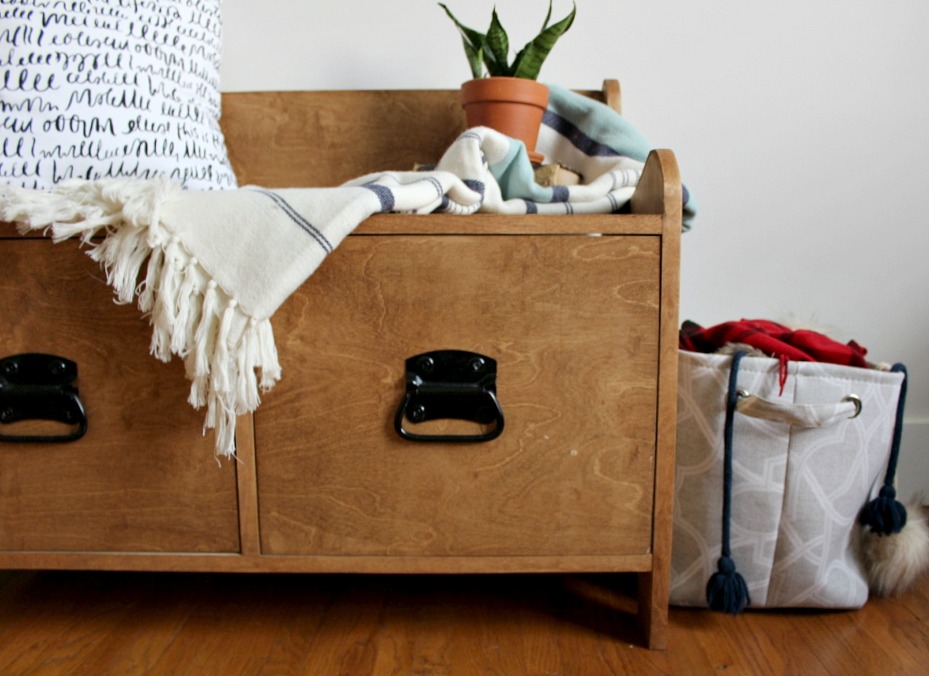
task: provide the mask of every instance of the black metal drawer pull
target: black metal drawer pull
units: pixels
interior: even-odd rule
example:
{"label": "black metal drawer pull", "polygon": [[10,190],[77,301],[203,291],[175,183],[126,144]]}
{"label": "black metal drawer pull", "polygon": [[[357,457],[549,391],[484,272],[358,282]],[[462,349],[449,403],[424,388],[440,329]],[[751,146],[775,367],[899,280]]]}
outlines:
{"label": "black metal drawer pull", "polygon": [[69,432],[56,435],[35,434],[15,435],[0,433],[0,442],[17,443],[55,443],[75,441],[87,432],[87,420],[85,410],[74,382],[77,378],[77,365],[73,361],[53,355],[30,353],[11,356],[0,359],[0,424],[5,425],[27,420],[44,420],[58,422],[72,427]]}
{"label": "black metal drawer pull", "polygon": [[[456,350],[440,350],[413,356],[406,360],[406,392],[395,416],[395,429],[400,436],[408,440],[430,442],[481,442],[493,440],[503,432],[504,417],[496,396],[496,360],[476,353]],[[442,419],[454,419],[494,426],[489,430],[479,434],[415,434],[404,426],[407,421],[413,424]]]}

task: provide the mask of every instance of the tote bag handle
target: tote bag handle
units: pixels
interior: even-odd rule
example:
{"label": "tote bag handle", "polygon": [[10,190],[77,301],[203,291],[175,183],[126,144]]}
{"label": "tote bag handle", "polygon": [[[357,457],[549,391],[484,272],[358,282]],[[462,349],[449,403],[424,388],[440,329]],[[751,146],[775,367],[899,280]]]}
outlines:
{"label": "tote bag handle", "polygon": [[844,420],[857,417],[862,411],[862,401],[856,393],[847,395],[837,402],[822,404],[793,404],[768,400],[751,393],[739,387],[736,411],[746,416],[808,428],[822,428]]}

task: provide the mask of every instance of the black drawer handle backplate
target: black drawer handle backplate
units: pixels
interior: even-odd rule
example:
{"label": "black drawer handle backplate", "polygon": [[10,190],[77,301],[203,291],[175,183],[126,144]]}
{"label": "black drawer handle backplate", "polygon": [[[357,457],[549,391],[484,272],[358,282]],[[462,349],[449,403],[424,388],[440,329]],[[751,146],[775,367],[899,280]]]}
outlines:
{"label": "black drawer handle backplate", "polygon": [[[457,350],[440,350],[414,356],[406,359],[406,391],[395,416],[395,429],[400,436],[408,440],[430,442],[481,442],[493,440],[502,433],[504,425],[503,414],[496,396],[496,360],[476,353]],[[488,431],[478,434],[419,434],[411,432],[404,424],[408,421],[414,424],[441,419],[459,419],[485,425],[494,425]]]}
{"label": "black drawer handle backplate", "polygon": [[[44,354],[30,353],[11,356],[0,359],[0,442],[17,443],[57,443],[74,441],[81,438],[87,432],[87,420],[85,410],[74,382],[77,378],[77,363],[62,357]],[[3,426],[26,420],[44,420],[58,422],[70,426],[70,430],[62,434],[52,435],[14,435],[2,433]]]}

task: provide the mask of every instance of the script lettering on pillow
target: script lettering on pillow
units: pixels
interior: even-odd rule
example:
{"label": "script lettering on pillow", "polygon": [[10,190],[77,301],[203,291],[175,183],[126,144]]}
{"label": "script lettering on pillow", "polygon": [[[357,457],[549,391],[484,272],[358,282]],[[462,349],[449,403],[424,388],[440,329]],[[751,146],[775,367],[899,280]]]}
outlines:
{"label": "script lettering on pillow", "polygon": [[45,188],[71,178],[94,179],[117,177],[149,178],[166,175],[190,189],[227,189],[237,187],[219,124],[221,101],[218,84],[222,44],[221,0],[1,0],[0,11],[0,182],[31,188]]}

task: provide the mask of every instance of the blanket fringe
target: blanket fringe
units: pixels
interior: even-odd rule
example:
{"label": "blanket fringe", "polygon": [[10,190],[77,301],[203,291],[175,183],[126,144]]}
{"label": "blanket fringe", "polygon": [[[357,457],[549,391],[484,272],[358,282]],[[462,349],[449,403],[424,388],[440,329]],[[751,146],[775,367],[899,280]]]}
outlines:
{"label": "blanket fringe", "polygon": [[47,192],[5,187],[0,205],[0,220],[17,223],[21,233],[49,229],[55,242],[77,237],[87,248],[87,254],[102,266],[120,304],[136,301],[140,310],[148,316],[153,330],[150,351],[158,359],[168,362],[173,354],[184,360],[186,376],[192,382],[188,402],[196,409],[206,408],[204,431],[214,429],[217,456],[234,457],[236,417],[255,410],[260,403],[260,390],[269,390],[280,379],[281,371],[270,321],[245,315],[235,299],[227,295],[159,219],[160,206],[182,189],[175,183],[164,180],[140,182],[114,180],[90,182],[68,181]]}

